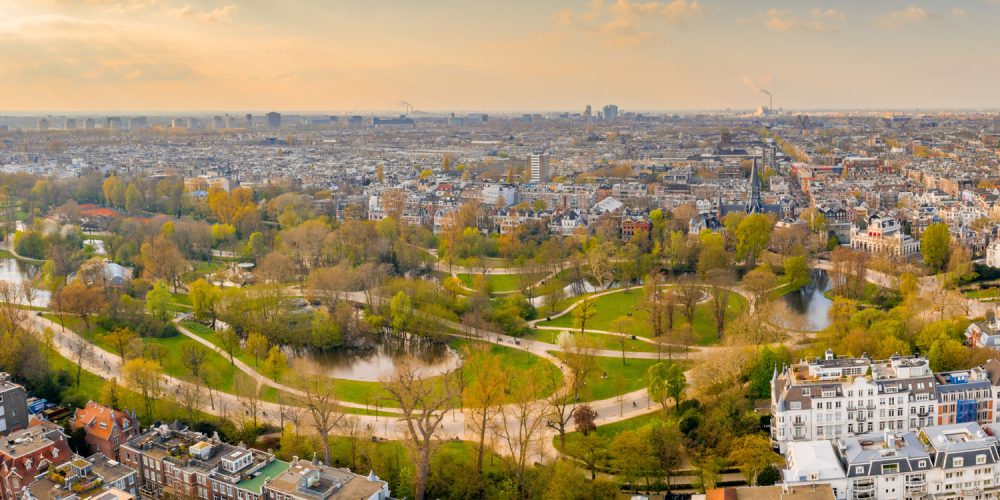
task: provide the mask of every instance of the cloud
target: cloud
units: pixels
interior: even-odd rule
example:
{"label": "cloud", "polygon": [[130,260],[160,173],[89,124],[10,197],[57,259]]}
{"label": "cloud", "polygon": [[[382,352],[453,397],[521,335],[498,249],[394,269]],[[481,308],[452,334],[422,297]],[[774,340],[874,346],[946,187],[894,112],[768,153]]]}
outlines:
{"label": "cloud", "polygon": [[234,4],[230,4],[213,9],[209,11],[202,11],[188,3],[183,6],[173,10],[174,15],[179,18],[186,19],[196,19],[208,23],[231,23],[233,14],[237,11],[238,6]]}
{"label": "cloud", "polygon": [[832,8],[826,9],[815,8],[811,10],[812,17],[819,19],[824,19],[843,22],[847,20],[847,16],[841,11]]}
{"label": "cloud", "polygon": [[601,38],[606,43],[616,46],[628,46],[640,44],[656,38],[655,26],[657,22],[666,22],[676,25],[684,25],[691,19],[703,14],[704,6],[697,0],[648,1],[618,0],[611,5],[601,0],[593,0],[588,9],[580,12],[566,9],[557,12],[555,17],[558,23],[563,26],[583,30]]}
{"label": "cloud", "polygon": [[950,12],[952,16],[957,17],[965,17],[967,16],[967,12],[963,9],[959,8],[955,7],[957,8],[952,8]]}
{"label": "cloud", "polygon": [[896,29],[908,24],[922,22],[929,19],[933,16],[924,8],[911,5],[905,9],[896,11],[892,11],[879,19],[880,23],[887,28],[892,29]]}
{"label": "cloud", "polygon": [[825,9],[813,8],[809,18],[799,18],[793,15],[790,10],[773,8],[766,11],[764,24],[767,29],[778,32],[809,31],[819,32],[828,31],[834,31],[838,29],[837,24],[847,20],[846,14],[836,9]]}

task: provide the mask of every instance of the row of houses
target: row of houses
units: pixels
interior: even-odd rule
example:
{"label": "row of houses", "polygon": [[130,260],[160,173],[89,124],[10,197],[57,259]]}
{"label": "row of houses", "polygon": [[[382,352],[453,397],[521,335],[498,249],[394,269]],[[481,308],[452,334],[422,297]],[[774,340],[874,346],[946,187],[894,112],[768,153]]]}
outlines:
{"label": "row of houses", "polygon": [[134,413],[120,411],[92,402],[76,411],[69,423],[70,428],[83,430],[86,443],[94,453],[86,458],[74,454],[61,427],[49,421],[29,415],[25,389],[0,373],[0,420],[7,428],[0,432],[0,500],[113,500],[183,498],[210,500],[329,500],[344,499],[383,500],[391,497],[388,485],[372,473],[366,476],[296,457],[290,462],[279,460],[271,453],[222,441],[217,434],[210,437],[177,424],[162,424],[143,430]]}

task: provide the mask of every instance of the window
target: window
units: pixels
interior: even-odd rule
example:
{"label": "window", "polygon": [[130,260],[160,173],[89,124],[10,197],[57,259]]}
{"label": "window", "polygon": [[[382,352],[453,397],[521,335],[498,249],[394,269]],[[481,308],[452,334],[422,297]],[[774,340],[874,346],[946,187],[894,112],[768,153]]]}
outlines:
{"label": "window", "polygon": [[964,466],[964,458],[960,457],[955,457],[953,460],[953,466],[956,467],[960,467]]}
{"label": "window", "polygon": [[982,465],[986,463],[986,455],[984,454],[980,454],[976,456],[976,464],[978,465]]}
{"label": "window", "polygon": [[856,474],[863,474],[864,472],[864,467],[862,466],[856,466],[856,471],[855,469]]}

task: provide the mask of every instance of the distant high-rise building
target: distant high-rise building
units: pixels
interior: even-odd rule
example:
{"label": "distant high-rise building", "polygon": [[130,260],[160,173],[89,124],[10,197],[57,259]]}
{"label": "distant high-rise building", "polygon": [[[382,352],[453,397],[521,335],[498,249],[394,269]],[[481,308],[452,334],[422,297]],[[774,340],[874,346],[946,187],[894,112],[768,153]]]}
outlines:
{"label": "distant high-rise building", "polygon": [[606,120],[616,120],[618,117],[619,110],[617,105],[610,104],[603,107],[603,118]]}
{"label": "distant high-rise building", "polygon": [[37,130],[40,131],[47,131],[49,128],[49,123],[48,119],[44,118],[40,118],[37,123]]}
{"label": "distant high-rise building", "polygon": [[183,118],[174,118],[171,122],[171,127],[174,128],[183,128],[187,126],[187,121]]}
{"label": "distant high-rise building", "polygon": [[587,104],[585,108],[583,115],[585,119],[589,121],[592,117],[592,109],[591,105]]}
{"label": "distant high-rise building", "polygon": [[213,117],[213,121],[212,123],[213,129],[219,130],[225,128],[225,124],[222,116],[220,115],[216,115]]}
{"label": "distant high-rise building", "polygon": [[249,129],[253,128],[254,124],[253,114],[249,113],[245,115],[245,126],[248,130]]}
{"label": "distant high-rise building", "polygon": [[128,129],[132,130],[144,128],[147,126],[147,121],[146,117],[133,117],[128,120]]}
{"label": "distant high-rise building", "polygon": [[76,123],[75,119],[71,118],[67,118],[64,123],[64,126],[65,130],[75,130],[76,128]]}
{"label": "distant high-rise building", "polygon": [[106,128],[118,130],[122,128],[122,123],[120,117],[106,117]]}
{"label": "distant high-rise building", "polygon": [[541,151],[530,154],[528,157],[528,164],[530,172],[530,182],[535,183],[543,183],[549,181],[549,153],[546,151]]}
{"label": "distant high-rise building", "polygon": [[266,114],[266,120],[268,128],[277,129],[281,127],[281,114],[276,112],[270,112]]}
{"label": "distant high-rise building", "polygon": [[232,129],[234,128],[238,128],[237,121],[237,117],[227,114],[225,116],[225,122],[226,128]]}
{"label": "distant high-rise building", "polygon": [[95,127],[95,123],[94,119],[90,118],[87,118],[84,123],[85,123],[85,129],[90,130],[94,129]]}
{"label": "distant high-rise building", "polygon": [[362,115],[353,115],[348,118],[348,126],[352,128],[359,128],[363,127],[363,123],[364,121]]}

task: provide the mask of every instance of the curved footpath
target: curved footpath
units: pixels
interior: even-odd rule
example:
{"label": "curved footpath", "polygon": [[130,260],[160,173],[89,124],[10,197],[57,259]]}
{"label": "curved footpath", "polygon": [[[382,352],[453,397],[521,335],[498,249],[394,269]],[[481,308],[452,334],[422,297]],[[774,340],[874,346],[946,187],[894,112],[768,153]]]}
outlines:
{"label": "curved footpath", "polygon": [[[602,425],[643,415],[659,409],[659,404],[649,401],[645,388],[630,393],[603,400],[587,402],[597,413],[596,424]],[[75,332],[45,318],[33,314],[29,316],[26,327],[38,336],[46,328],[53,329],[55,347],[61,355],[74,362],[72,345],[85,340]],[[351,415],[370,428],[375,435],[381,438],[403,440],[408,439],[403,420],[397,417],[362,415]],[[93,355],[83,363],[84,369],[104,379],[120,377],[122,364],[119,357],[93,344]],[[465,415],[460,409],[447,410],[451,415],[443,420],[437,434],[440,439],[445,440],[458,438],[473,441],[478,438],[473,430],[465,425]],[[232,394],[216,391],[214,408],[204,403],[199,411],[218,416],[246,415],[239,398]],[[559,361],[557,366],[566,369],[558,358],[545,351],[559,350],[558,346],[532,341],[522,341],[522,345],[515,344],[512,337],[499,336],[510,347],[523,349],[551,361]],[[283,407],[275,403],[261,401],[258,420],[278,426]],[[178,394],[182,386],[191,386],[189,382],[167,375],[162,375],[162,393],[167,394]],[[555,456],[556,452],[552,444],[553,431],[544,429],[538,458]],[[262,384],[261,375],[244,364],[240,369]],[[311,426],[309,413],[301,409],[302,415],[300,425]],[[355,403],[341,402],[345,406],[365,408]],[[468,338],[483,339],[469,334]],[[501,447],[497,452],[506,453]]]}

